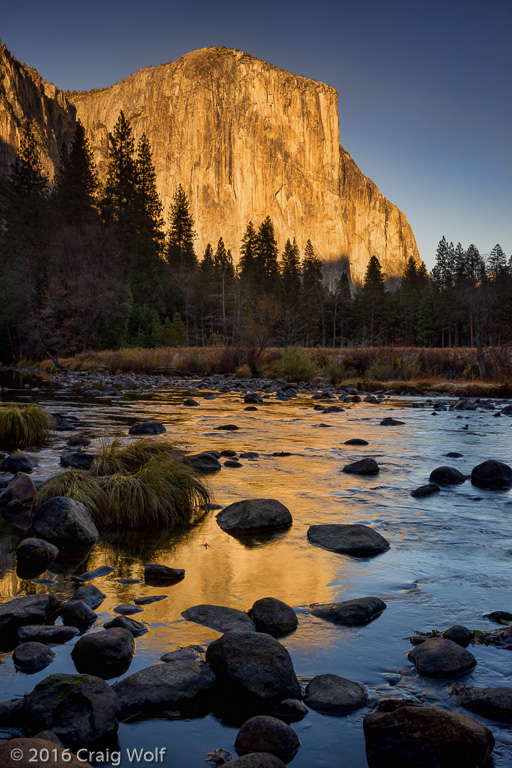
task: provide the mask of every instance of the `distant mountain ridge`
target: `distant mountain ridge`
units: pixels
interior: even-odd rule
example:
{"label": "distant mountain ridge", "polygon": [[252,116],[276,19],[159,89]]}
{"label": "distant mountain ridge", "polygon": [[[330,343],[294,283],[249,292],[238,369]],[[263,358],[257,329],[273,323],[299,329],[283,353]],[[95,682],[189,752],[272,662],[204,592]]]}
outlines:
{"label": "distant mountain ridge", "polygon": [[136,140],[145,132],[151,144],[158,188],[166,215],[176,186],[181,182],[188,196],[197,231],[196,250],[200,258],[208,241],[215,244],[221,235],[237,259],[243,231],[250,219],[257,226],[266,215],[272,216],[280,249],[288,237],[295,237],[302,252],[309,237],[322,261],[349,259],[353,279],[362,279],[370,256],[377,255],[387,276],[400,276],[409,256],[421,261],[412,230],[404,214],[381,194],[374,183],[363,174],[339,141],[338,96],[332,87],[279,69],[239,50],[207,47],[187,54],[174,62],[146,68],[108,88],[67,94],[42,79],[35,70],[18,63],[3,45],[0,49],[0,172],[5,174],[15,157],[25,119],[37,121],[47,154],[44,167],[52,177],[62,141],[70,141],[77,116],[85,126],[102,179],[107,165],[107,138],[122,109],[129,120]]}

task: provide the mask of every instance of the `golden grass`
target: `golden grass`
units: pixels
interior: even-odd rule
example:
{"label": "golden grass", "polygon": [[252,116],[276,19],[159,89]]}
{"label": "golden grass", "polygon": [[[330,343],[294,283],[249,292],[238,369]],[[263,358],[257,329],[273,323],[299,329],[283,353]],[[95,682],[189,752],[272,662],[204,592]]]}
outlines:
{"label": "golden grass", "polygon": [[12,449],[21,449],[31,445],[43,444],[54,424],[53,418],[45,409],[35,404],[31,404],[23,408],[13,404],[0,407],[0,445],[5,448]]}
{"label": "golden grass", "polygon": [[105,476],[119,473],[127,474],[136,472],[153,459],[163,460],[168,459],[175,461],[183,458],[184,454],[169,443],[148,438],[144,438],[124,445],[120,438],[115,438],[111,441],[105,441],[101,443],[98,452],[91,468],[92,475]]}
{"label": "golden grass", "polygon": [[90,511],[95,521],[99,519],[107,504],[107,498],[105,492],[97,480],[85,471],[71,468],[53,475],[39,487],[33,502],[33,510],[35,511],[45,502],[51,498],[58,497],[68,497],[85,505]]}

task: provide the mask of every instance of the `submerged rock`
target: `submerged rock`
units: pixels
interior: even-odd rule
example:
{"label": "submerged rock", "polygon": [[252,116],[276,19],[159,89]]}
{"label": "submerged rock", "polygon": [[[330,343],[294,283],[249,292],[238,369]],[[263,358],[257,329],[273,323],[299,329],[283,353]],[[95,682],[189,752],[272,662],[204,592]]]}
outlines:
{"label": "submerged rock", "polygon": [[34,731],[50,729],[67,745],[72,746],[97,742],[114,734],[118,728],[119,701],[113,689],[102,679],[88,675],[53,674],[37,684],[33,691],[25,696],[24,703],[28,721]]}
{"label": "submerged rock", "polygon": [[54,596],[50,595],[35,595],[17,598],[0,605],[0,631],[7,632],[14,632],[20,627],[30,624],[43,624],[47,622],[58,609],[60,604]]}
{"label": "submerged rock", "polygon": [[342,468],[342,471],[346,473],[360,475],[374,475],[379,473],[379,467],[374,458],[367,457],[347,465]]}
{"label": "submerged rock", "polygon": [[464,483],[467,479],[468,476],[456,469],[448,466],[441,466],[432,471],[429,478],[430,482],[440,485],[452,485]]}
{"label": "submerged rock", "polygon": [[506,490],[512,487],[512,468],[508,465],[502,462],[494,460],[488,460],[473,468],[471,475],[471,483],[477,487],[492,490]]}
{"label": "submerged rock", "polygon": [[54,497],[43,503],[34,515],[33,524],[34,530],[43,538],[60,546],[83,546],[96,542],[99,536],[98,532],[89,509],[79,502],[67,497]]}
{"label": "submerged rock", "polygon": [[144,579],[146,583],[161,583],[172,584],[177,583],[183,580],[185,576],[185,570],[183,569],[172,568],[162,564],[151,563],[144,566]]}
{"label": "submerged rock", "polygon": [[310,526],[307,533],[308,539],[312,544],[337,553],[363,557],[376,555],[388,550],[390,546],[389,542],[379,533],[375,529],[359,524],[319,524]]}
{"label": "submerged rock", "polygon": [[240,752],[266,752],[284,758],[292,756],[300,746],[300,742],[296,734],[290,726],[278,719],[270,716],[257,716],[251,718],[244,723],[239,730],[235,740],[235,748]]}
{"label": "submerged rock", "polygon": [[60,612],[64,623],[78,626],[91,624],[96,620],[97,615],[87,603],[81,599],[72,599],[63,605]]}
{"label": "submerged rock", "polygon": [[512,723],[512,687],[481,687],[460,685],[456,685],[452,689],[460,706],[484,717],[502,722]]}
{"label": "submerged rock", "polygon": [[108,566],[104,565],[97,568],[92,571],[84,573],[76,577],[79,581],[88,581],[107,575],[116,571],[117,569],[112,566]]}
{"label": "submerged rock", "polygon": [[343,443],[346,445],[360,445],[362,446],[370,444],[367,440],[359,438],[352,438],[347,440]]}
{"label": "submerged rock", "polygon": [[419,498],[431,495],[440,491],[440,486],[435,483],[429,483],[421,486],[410,492],[410,496],[415,498]]}
{"label": "submerged rock", "polygon": [[512,622],[512,613],[505,611],[495,611],[488,614],[484,615],[484,617],[494,622],[499,623],[508,622]]}
{"label": "submerged rock", "polygon": [[121,604],[114,607],[113,611],[118,614],[125,616],[127,616],[142,612],[143,608],[139,606],[132,604]]}
{"label": "submerged rock", "polygon": [[192,465],[197,471],[204,473],[210,473],[218,471],[223,467],[216,457],[209,452],[201,452],[203,453],[193,454],[186,456],[184,461],[188,464]]}
{"label": "submerged rock", "polygon": [[106,595],[102,592],[94,585],[89,585],[78,588],[75,592],[70,600],[82,600],[93,610],[99,607],[100,604],[106,599]]}
{"label": "submerged rock", "polygon": [[467,647],[474,636],[474,632],[462,625],[454,625],[443,632],[441,636],[446,639],[450,640],[463,647]]}
{"label": "submerged rock", "polygon": [[392,417],[387,417],[382,420],[381,419],[380,425],[385,426],[390,426],[403,425],[406,423],[405,422],[398,420],[397,420]]}
{"label": "submerged rock", "polygon": [[334,623],[342,624],[348,626],[357,626],[366,624],[379,616],[387,606],[385,602],[377,597],[365,597],[346,601],[321,604],[318,603],[310,605],[310,611],[312,615]]}
{"label": "submerged rock", "polygon": [[314,677],[307,686],[304,700],[308,707],[325,714],[343,715],[357,710],[367,705],[367,696],[364,686],[334,674],[325,674]]}
{"label": "submerged rock", "polygon": [[476,664],[476,660],[472,653],[451,640],[438,637],[433,637],[418,645],[408,653],[408,657],[413,663],[420,674],[435,677],[456,677],[472,669]]}
{"label": "submerged rock", "polygon": [[255,631],[256,627],[254,621],[245,613],[239,610],[232,608],[207,604],[202,604],[192,607],[182,612],[182,617],[189,621],[193,621],[221,632],[226,632],[234,630],[249,631]]}
{"label": "submerged rock", "polygon": [[132,425],[129,430],[129,435],[155,435],[164,433],[167,431],[165,426],[158,421],[154,420],[150,420]]}
{"label": "submerged rock", "polygon": [[23,540],[19,543],[16,552],[16,556],[17,566],[20,570],[29,572],[33,571],[39,573],[46,569],[49,564],[58,556],[59,552],[58,548],[54,545],[40,538],[32,537]]}
{"label": "submerged rock", "polygon": [[17,638],[20,643],[28,642],[32,641],[49,645],[65,643],[79,634],[80,630],[76,627],[72,626],[48,625],[31,625],[22,627],[17,631]]}
{"label": "submerged rock", "polygon": [[229,533],[245,533],[258,532],[289,527],[294,522],[288,509],[276,499],[259,499],[252,499],[236,502],[226,507],[217,514],[216,519],[221,529]]}
{"label": "submerged rock", "polygon": [[0,471],[15,474],[20,472],[27,473],[31,473],[34,468],[38,466],[38,462],[36,458],[30,455],[20,452],[16,452],[11,454],[10,454],[3,459],[0,464]]}
{"label": "submerged rock", "polygon": [[91,467],[96,457],[96,454],[91,453],[79,450],[73,450],[62,454],[60,460],[61,465],[64,467],[69,467],[86,470]]}
{"label": "submerged rock", "polygon": [[56,655],[48,646],[40,642],[29,642],[20,643],[13,652],[13,661],[16,667],[22,670],[31,671],[42,669],[52,662]]}
{"label": "submerged rock", "polygon": [[102,678],[109,670],[128,664],[133,657],[135,648],[133,633],[127,629],[119,627],[114,627],[85,635],[79,638],[72,651],[71,655],[78,671],[93,674],[99,674]]}
{"label": "submerged rock", "polygon": [[133,637],[137,637],[148,632],[148,628],[144,624],[126,616],[116,616],[116,617],[103,625],[104,629],[121,628],[128,630],[132,633]]}
{"label": "submerged rock", "polygon": [[460,768],[481,768],[486,765],[494,746],[494,739],[491,731],[468,716],[443,710],[438,707],[420,705],[413,702],[387,699],[380,702],[378,708],[365,716],[363,723],[366,746],[366,754],[369,768]]}
{"label": "submerged rock", "polygon": [[298,625],[298,619],[293,609],[285,603],[275,598],[267,597],[256,601],[248,613],[254,622],[256,626],[257,631],[266,633],[276,637],[284,636],[295,630]]}
{"label": "submerged rock", "polygon": [[248,631],[231,631],[209,644],[206,654],[206,660],[210,665],[216,676],[218,681],[228,694],[239,698],[241,703],[262,707],[275,705],[286,698],[300,698],[301,694],[299,682],[296,676],[291,658],[286,648],[269,635]]}
{"label": "submerged rock", "polygon": [[215,682],[215,676],[207,664],[195,661],[182,660],[171,663],[159,663],[142,669],[114,684],[113,689],[119,700],[123,716],[133,713],[146,712],[168,709],[181,711],[197,703],[200,698],[211,689]]}

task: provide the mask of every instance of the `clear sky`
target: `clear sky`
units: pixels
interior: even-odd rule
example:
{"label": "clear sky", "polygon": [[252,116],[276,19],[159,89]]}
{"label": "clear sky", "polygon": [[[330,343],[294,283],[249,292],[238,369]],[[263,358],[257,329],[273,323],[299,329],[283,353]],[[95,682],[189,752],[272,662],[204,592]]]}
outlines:
{"label": "clear sky", "polygon": [[335,86],[339,95],[341,141],[364,173],[375,182],[383,194],[403,210],[414,229],[421,255],[430,269],[433,265],[436,247],[442,235],[466,247],[472,242],[485,254],[498,242],[509,256],[512,252],[512,0],[343,0],[298,0],[294,2],[237,0],[181,0],[91,0],[85,2],[27,0],[1,4],[0,34],[11,53],[63,89],[88,89],[112,84],[143,67],[174,60],[194,49],[216,44],[241,49],[280,67]]}

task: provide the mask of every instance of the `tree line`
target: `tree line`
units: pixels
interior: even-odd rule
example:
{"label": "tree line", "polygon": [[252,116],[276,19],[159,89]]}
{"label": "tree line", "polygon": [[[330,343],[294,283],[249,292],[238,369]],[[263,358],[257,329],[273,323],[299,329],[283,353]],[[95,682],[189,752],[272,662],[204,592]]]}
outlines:
{"label": "tree line", "polygon": [[18,156],[0,190],[2,226],[0,232],[0,268],[3,298],[0,308],[0,353],[3,359],[74,353],[87,349],[225,344],[251,351],[252,358],[267,344],[336,347],[350,345],[400,344],[442,346],[502,344],[510,341],[512,312],[512,264],[498,244],[485,259],[473,244],[467,250],[441,239],[432,273],[409,257],[400,284],[387,283],[377,255],[370,259],[362,285],[353,285],[345,270],[329,281],[309,239],[302,255],[294,239],[288,239],[280,254],[272,221],[268,216],[256,226],[250,221],[243,234],[237,265],[221,238],[197,255],[194,244],[196,235],[187,197],[181,185],[175,190],[167,222],[157,190],[150,143],[144,133],[136,147],[130,125],[122,111],[108,139],[109,150],[104,184],[100,184],[87,137],[79,120],[69,148],[64,144],[52,185],[42,171],[42,144],[35,124],[26,124]]}

